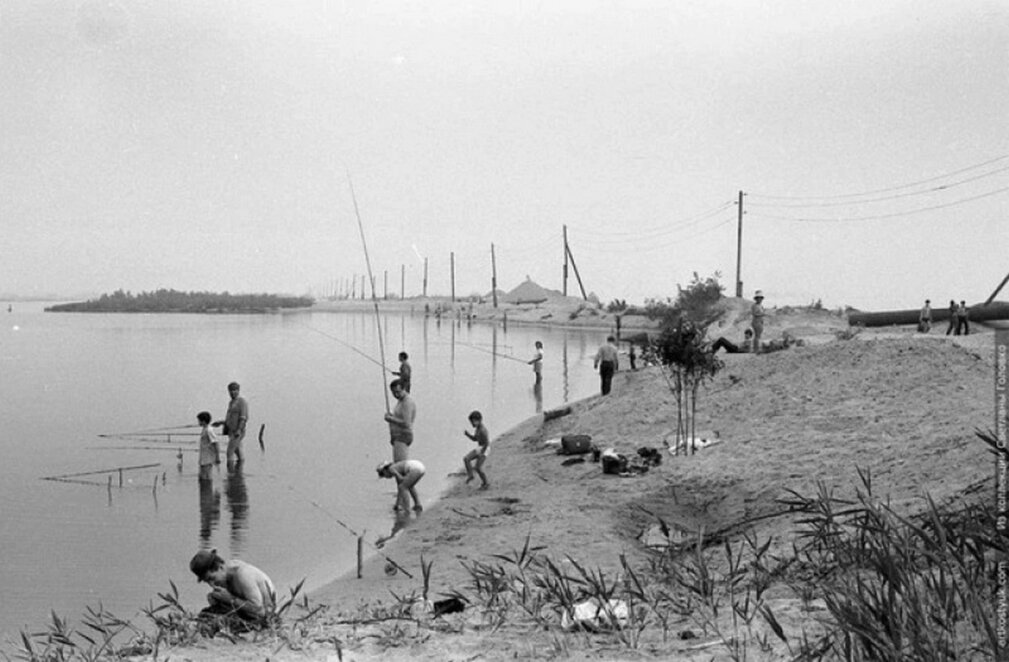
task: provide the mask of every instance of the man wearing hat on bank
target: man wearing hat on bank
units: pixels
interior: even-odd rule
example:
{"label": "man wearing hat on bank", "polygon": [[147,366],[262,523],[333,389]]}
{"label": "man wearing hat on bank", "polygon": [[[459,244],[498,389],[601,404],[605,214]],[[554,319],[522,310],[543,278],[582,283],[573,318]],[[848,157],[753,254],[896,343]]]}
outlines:
{"label": "man wearing hat on bank", "polygon": [[754,297],[754,302],[751,307],[751,327],[753,331],[753,353],[761,353],[761,340],[764,324],[765,311],[762,304],[764,297],[761,290],[756,290]]}
{"label": "man wearing hat on bank", "polygon": [[275,590],[272,581],[262,570],[243,561],[235,559],[226,562],[214,549],[209,551],[203,550],[196,553],[190,563],[190,569],[201,582],[205,581],[214,588],[208,595],[209,606],[204,612],[218,614],[235,614],[246,620],[255,621],[261,620],[272,611],[275,605]]}

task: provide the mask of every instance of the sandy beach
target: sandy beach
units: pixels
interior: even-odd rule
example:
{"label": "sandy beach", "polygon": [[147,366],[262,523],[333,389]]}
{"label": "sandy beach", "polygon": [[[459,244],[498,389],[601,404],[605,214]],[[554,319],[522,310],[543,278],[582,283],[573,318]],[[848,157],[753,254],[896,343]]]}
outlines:
{"label": "sandy beach", "polygon": [[[746,534],[768,544],[770,553],[786,555],[797,538],[797,516],[786,513],[781,501],[795,494],[813,496],[820,487],[849,498],[860,484],[859,471],[870,473],[874,492],[904,514],[923,512],[928,494],[941,507],[969,503],[990,495],[994,477],[992,456],[973,431],[990,426],[994,334],[982,329],[969,336],[922,335],[905,328],[867,329],[846,340],[836,336],[847,324],[837,312],[803,309],[771,309],[764,338],[771,339],[787,331],[804,345],[766,355],[724,355],[725,366],[699,396],[697,435],[716,442],[694,454],[674,455],[665,447],[677,420],[673,395],[657,366],[631,371],[623,364],[610,394],[572,403],[570,414],[547,421],[540,415],[504,432],[487,421],[494,442],[485,468],[492,487],[483,492],[459,478],[446,494],[364,563],[361,579],[352,572],[308,596],[309,605],[325,607],[306,621],[292,624],[290,636],[230,642],[220,638],[183,648],[161,649],[162,660],[280,660],[729,659],[724,634],[734,629],[728,609],[712,625],[684,612],[664,626],[644,628],[632,647],[611,632],[587,633],[538,626],[532,617],[496,622],[471,602],[462,612],[432,618],[429,605],[418,601],[404,618],[388,618],[389,608],[405,596],[422,597],[425,566],[429,567],[428,601],[474,594],[474,568],[505,563],[529,546],[572,574],[578,566],[619,578],[627,567],[647,569],[660,521],[668,527],[666,542],[694,537],[699,531],[737,544]],[[784,643],[761,618],[749,625],[748,640],[767,642],[749,652],[751,659],[788,659],[801,637],[818,633],[825,608],[798,590],[793,580],[771,581],[764,598],[786,637]],[[571,458],[557,454],[556,440],[566,434],[587,434],[597,447],[636,457],[639,448],[656,448],[663,461],[643,474],[608,475],[589,457]],[[708,333],[738,339],[746,322],[742,303],[729,301],[726,317]],[[510,314],[510,318],[570,315],[542,309]],[[404,571],[387,573],[390,559]],[[299,606],[286,618],[293,623],[301,612]],[[612,318],[595,315],[605,329]]]}

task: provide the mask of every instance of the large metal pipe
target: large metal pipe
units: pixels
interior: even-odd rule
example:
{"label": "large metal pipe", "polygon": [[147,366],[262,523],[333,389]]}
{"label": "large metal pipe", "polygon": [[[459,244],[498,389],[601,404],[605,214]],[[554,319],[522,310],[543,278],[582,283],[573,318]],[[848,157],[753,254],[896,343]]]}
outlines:
{"label": "large metal pipe", "polygon": [[[874,327],[896,325],[918,325],[920,310],[906,310],[875,312],[851,311],[848,316],[849,325],[856,326]],[[968,321],[979,322],[1001,320],[1009,320],[1009,302],[993,302],[989,304],[978,304],[968,307]],[[949,321],[950,311],[946,308],[941,309],[933,309],[932,314],[933,323]]]}

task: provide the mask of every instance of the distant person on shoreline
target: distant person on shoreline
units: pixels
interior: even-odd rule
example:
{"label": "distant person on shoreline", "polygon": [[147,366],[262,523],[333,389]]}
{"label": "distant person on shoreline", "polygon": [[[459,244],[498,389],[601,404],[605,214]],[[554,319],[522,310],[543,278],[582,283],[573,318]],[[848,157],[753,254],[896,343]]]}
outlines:
{"label": "distant person on shoreline", "polygon": [[962,300],[956,309],[956,317],[957,323],[955,335],[963,335],[969,335],[969,313],[964,300]]}
{"label": "distant person on shoreline", "polygon": [[399,370],[392,373],[398,377],[406,393],[410,393],[411,391],[412,368],[408,360],[408,355],[406,351],[401,351],[398,356],[400,363]]}
{"label": "distant person on shoreline", "polygon": [[751,327],[753,331],[753,353],[760,353],[761,349],[761,339],[764,328],[765,311],[762,303],[764,298],[763,294],[761,290],[756,290],[754,297],[754,302],[751,306]]}
{"label": "distant person on shoreline", "polygon": [[955,301],[951,299],[949,306],[949,317],[948,326],[945,335],[951,335],[957,327],[957,307]]}
{"label": "distant person on shoreline", "polygon": [[215,426],[223,426],[222,432],[228,436],[227,455],[228,466],[245,461],[242,447],[242,443],[245,436],[248,417],[248,405],[245,399],[240,396],[240,385],[236,382],[232,382],[227,386],[230,398],[225,418],[214,423]]}
{"label": "distant person on shoreline", "polygon": [[536,383],[539,383],[542,379],[542,365],[544,354],[542,341],[535,341],[535,354],[533,358],[526,363],[533,365],[533,369]]}
{"label": "distant person on shoreline", "polygon": [[212,466],[220,464],[219,443],[217,436],[211,428],[211,413],[202,410],[197,416],[197,420],[201,428],[199,444],[199,481],[207,481],[211,479]]}
{"label": "distant person on shoreline", "polygon": [[610,393],[613,376],[619,367],[618,353],[615,344],[615,337],[611,335],[607,337],[607,341],[598,350],[594,360],[594,369],[598,368],[601,382],[601,394],[606,395]]}
{"label": "distant person on shoreline", "polygon": [[932,325],[932,313],[930,305],[930,300],[926,299],[925,303],[920,312],[919,317],[918,331],[926,334],[930,332]]}
{"label": "distant person on shoreline", "polygon": [[377,469],[378,476],[382,478],[394,478],[397,483],[397,491],[396,512],[408,512],[411,498],[414,504],[413,510],[419,514],[423,509],[416,489],[416,485],[426,473],[426,467],[418,460],[406,460],[402,461],[382,463]]}
{"label": "distant person on shoreline", "polygon": [[214,549],[209,551],[203,550],[196,553],[190,563],[190,569],[196,576],[199,582],[206,582],[214,588],[208,595],[209,607],[204,609],[203,613],[219,614],[223,615],[234,614],[248,621],[260,621],[274,609],[276,593],[272,581],[262,570],[246,562],[235,559],[226,562]]}
{"label": "distant person on shoreline", "polygon": [[464,460],[467,476],[466,484],[470,483],[474,478],[474,472],[480,477],[481,481],[480,489],[484,490],[489,487],[489,482],[482,469],[489,450],[490,440],[488,431],[483,422],[481,412],[475,410],[470,413],[468,419],[475,432],[464,431],[465,436],[479,445],[464,456]]}
{"label": "distant person on shoreline", "polygon": [[753,346],[753,333],[752,329],[748,328],[744,330],[744,339],[741,345],[737,345],[724,337],[719,337],[712,345],[712,354],[717,353],[719,349],[723,349],[728,353],[751,353]]}
{"label": "distant person on shoreline", "polygon": [[416,415],[416,406],[410,395],[403,389],[401,379],[395,379],[390,384],[390,389],[397,402],[392,413],[386,413],[384,417],[390,428],[390,440],[393,450],[393,462],[400,462],[408,459],[409,453],[409,447],[413,441],[413,425]]}

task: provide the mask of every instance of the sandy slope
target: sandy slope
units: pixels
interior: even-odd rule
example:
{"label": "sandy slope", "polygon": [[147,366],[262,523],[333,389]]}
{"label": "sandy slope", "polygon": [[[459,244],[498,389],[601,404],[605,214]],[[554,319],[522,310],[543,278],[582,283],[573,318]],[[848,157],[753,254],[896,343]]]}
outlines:
{"label": "sandy slope", "polygon": [[[174,660],[337,660],[335,640],[344,642],[344,660],[669,659],[720,659],[725,648],[690,649],[711,639],[661,641],[656,628],[647,631],[638,650],[631,650],[602,635],[560,635],[531,628],[529,623],[510,623],[497,630],[482,627],[478,614],[467,612],[442,619],[435,627],[420,627],[408,621],[352,627],[339,621],[366,613],[368,605],[421,590],[420,557],[432,563],[432,595],[468,588],[469,576],[462,565],[521,550],[527,538],[561,564],[567,557],[616,574],[621,554],[640,566],[648,555],[638,536],[655,525],[657,515],[684,531],[741,533],[740,522],[780,511],[788,489],[811,496],[820,481],[838,494],[850,494],[858,481],[856,467],[871,470],[876,491],[907,511],[921,510],[926,491],[939,503],[978,498],[989,492],[993,474],[991,457],[973,434],[976,427],[988,428],[992,419],[992,333],[960,338],[918,335],[903,329],[861,332],[854,340],[831,339],[845,321],[829,311],[774,311],[768,325],[768,336],[788,330],[808,341],[805,346],[760,356],[733,355],[702,397],[697,429],[720,435],[721,442],[693,456],[666,456],[662,466],[638,477],[608,476],[592,463],[567,465],[544,441],[568,433],[589,433],[596,444],[630,454],[642,446],[661,447],[676,418],[672,396],[657,368],[618,374],[610,397],[594,396],[573,406],[573,414],[548,422],[536,417],[496,438],[486,467],[493,487],[484,493],[460,483],[382,550],[414,576],[384,574],[385,559],[375,555],[366,564],[363,578],[344,577],[311,596],[331,608],[301,636],[295,652],[276,641],[235,645],[217,640],[199,648],[167,651]],[[770,590],[771,606],[792,641],[803,631],[815,632],[823,611],[803,603],[788,586],[776,585]],[[790,549],[796,526],[789,516],[759,518],[750,528],[760,539],[773,538],[773,549]],[[740,301],[714,333],[738,337],[745,322]],[[673,624],[673,633],[701,631],[688,616]],[[780,643],[771,653],[752,652],[755,659],[780,659],[788,652]]]}

